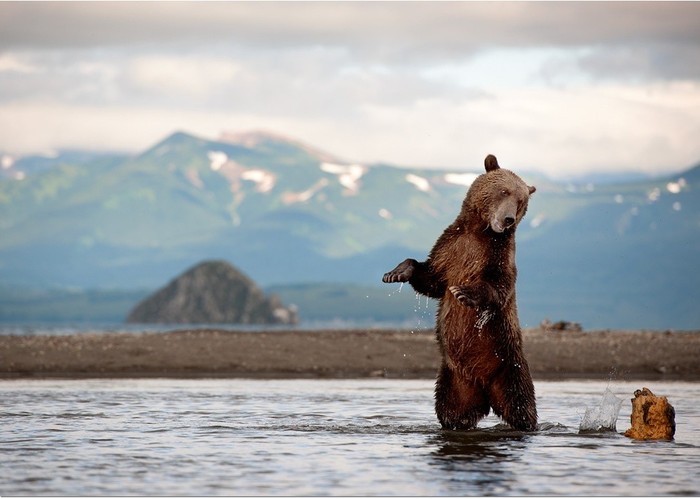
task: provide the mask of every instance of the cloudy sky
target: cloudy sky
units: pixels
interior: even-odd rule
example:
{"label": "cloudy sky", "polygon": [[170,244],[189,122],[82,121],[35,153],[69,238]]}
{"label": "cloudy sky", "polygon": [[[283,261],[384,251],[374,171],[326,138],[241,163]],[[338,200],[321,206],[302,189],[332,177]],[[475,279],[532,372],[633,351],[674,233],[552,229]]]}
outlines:
{"label": "cloudy sky", "polygon": [[470,169],[481,166],[485,154],[495,153],[503,166],[563,176],[602,171],[676,172],[700,162],[700,2],[581,2],[356,2],[127,2],[0,2],[0,151],[15,154],[47,152],[65,147],[139,152],[177,129],[214,139],[223,131],[268,130],[302,140],[350,161]]}

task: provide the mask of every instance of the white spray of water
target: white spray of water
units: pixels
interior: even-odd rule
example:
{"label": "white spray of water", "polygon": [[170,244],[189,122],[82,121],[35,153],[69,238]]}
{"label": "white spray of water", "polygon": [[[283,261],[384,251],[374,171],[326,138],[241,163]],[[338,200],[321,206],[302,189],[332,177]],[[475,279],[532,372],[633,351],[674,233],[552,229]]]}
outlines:
{"label": "white spray of water", "polygon": [[598,406],[591,407],[587,407],[584,415],[579,427],[579,432],[591,432],[616,431],[616,423],[623,400],[614,395],[610,389],[607,387]]}
{"label": "white spray of water", "polygon": [[417,314],[417,325],[418,329],[421,329],[424,316],[420,309],[421,298],[420,294],[416,292],[415,297],[416,301],[416,305],[414,308],[414,313]]}
{"label": "white spray of water", "polygon": [[490,320],[493,315],[492,311],[488,309],[484,309],[479,315],[479,316],[475,324],[476,328],[480,331],[481,331],[485,324]]}
{"label": "white spray of water", "polygon": [[389,292],[388,295],[389,297],[394,296],[395,293],[401,293],[402,289],[404,285],[404,282],[400,282],[399,285],[399,287],[394,290]]}

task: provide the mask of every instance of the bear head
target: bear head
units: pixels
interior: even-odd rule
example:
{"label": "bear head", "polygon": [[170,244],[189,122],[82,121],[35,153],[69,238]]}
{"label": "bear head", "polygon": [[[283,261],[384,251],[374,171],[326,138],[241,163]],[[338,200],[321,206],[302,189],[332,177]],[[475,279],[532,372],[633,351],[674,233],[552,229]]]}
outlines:
{"label": "bear head", "polygon": [[462,205],[462,214],[473,221],[472,217],[476,217],[483,230],[490,230],[498,234],[513,232],[526,213],[530,196],[537,189],[533,186],[529,186],[516,174],[499,166],[496,157],[492,155],[488,155],[485,160],[486,173],[479,176],[472,184]]}

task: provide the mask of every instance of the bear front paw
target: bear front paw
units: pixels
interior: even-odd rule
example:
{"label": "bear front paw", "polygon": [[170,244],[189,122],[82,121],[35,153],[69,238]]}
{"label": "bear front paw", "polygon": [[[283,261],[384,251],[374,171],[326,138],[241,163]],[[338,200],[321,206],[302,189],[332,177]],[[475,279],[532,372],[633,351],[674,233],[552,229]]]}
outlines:
{"label": "bear front paw", "polygon": [[410,278],[410,273],[406,272],[398,271],[393,270],[384,274],[382,280],[384,283],[407,282]]}
{"label": "bear front paw", "polygon": [[457,286],[450,286],[449,289],[450,291],[461,304],[468,306],[478,306],[478,301],[474,295],[473,297],[473,290],[467,287]]}
{"label": "bear front paw", "polygon": [[412,259],[407,259],[391,271],[384,274],[381,282],[387,283],[404,282],[408,282],[413,274],[416,261]]}

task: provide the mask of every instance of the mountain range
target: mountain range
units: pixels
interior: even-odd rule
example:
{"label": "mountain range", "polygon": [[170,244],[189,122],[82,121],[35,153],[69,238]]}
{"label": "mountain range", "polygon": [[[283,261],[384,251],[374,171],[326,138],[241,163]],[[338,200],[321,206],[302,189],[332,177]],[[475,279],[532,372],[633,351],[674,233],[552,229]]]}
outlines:
{"label": "mountain range", "polygon": [[[224,134],[214,141],[178,131],[138,155],[103,154],[75,151],[51,156],[12,157],[0,154],[0,298],[29,290],[140,290],[141,295],[157,288],[196,263],[209,258],[229,261],[265,288],[273,289],[287,303],[304,302],[299,319],[318,316],[309,286],[336,294],[340,318],[362,316],[363,299],[369,292],[391,294],[397,288],[380,284],[382,274],[407,257],[423,259],[442,230],[454,220],[470,182],[484,170],[480,164],[465,172],[431,168],[406,168],[385,164],[356,164],[286,137],[267,133]],[[700,165],[673,176],[654,178],[632,177],[622,181],[565,183],[518,170],[518,165],[504,165],[538,188],[517,234],[518,302],[522,323],[533,326],[544,318],[572,320],[594,328],[692,329],[700,326],[699,296],[700,268],[696,261],[700,246]]]}

